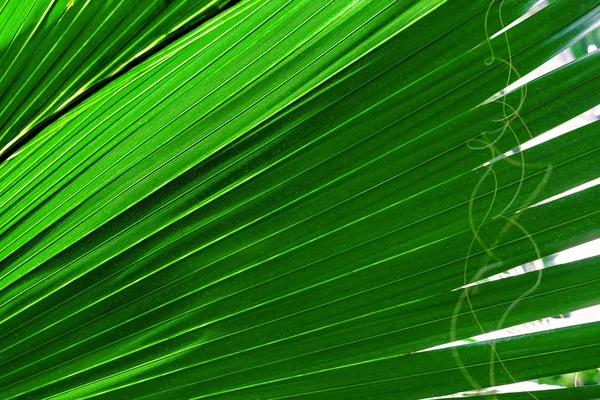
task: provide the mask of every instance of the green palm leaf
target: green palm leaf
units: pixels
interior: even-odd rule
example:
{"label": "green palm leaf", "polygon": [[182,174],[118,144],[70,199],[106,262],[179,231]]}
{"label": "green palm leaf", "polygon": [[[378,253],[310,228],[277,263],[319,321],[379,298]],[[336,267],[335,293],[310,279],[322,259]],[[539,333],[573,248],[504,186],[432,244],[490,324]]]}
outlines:
{"label": "green palm leaf", "polygon": [[[600,104],[600,52],[590,53],[502,97],[492,96],[599,27],[600,1],[560,0],[541,8],[534,0],[277,0],[149,2],[51,2],[6,0],[0,14],[4,64],[11,59],[0,81],[3,159],[0,169],[0,398],[113,399],[422,398],[599,367],[598,323],[495,341],[423,352],[433,346],[600,303],[598,257],[455,291],[467,284],[600,237],[599,187],[541,204],[536,204],[600,176],[599,121],[493,163],[486,162]],[[596,388],[561,390],[558,398],[596,398]]]}
{"label": "green palm leaf", "polygon": [[107,83],[195,26],[234,2],[233,0],[208,0],[171,2],[159,1],[118,0],[98,1],[51,0],[13,1],[5,0],[0,9],[0,58],[4,67],[0,78],[0,94],[2,101],[0,116],[2,135],[0,139],[0,153],[3,157],[11,153],[23,139],[34,134],[75,104],[92,91]]}

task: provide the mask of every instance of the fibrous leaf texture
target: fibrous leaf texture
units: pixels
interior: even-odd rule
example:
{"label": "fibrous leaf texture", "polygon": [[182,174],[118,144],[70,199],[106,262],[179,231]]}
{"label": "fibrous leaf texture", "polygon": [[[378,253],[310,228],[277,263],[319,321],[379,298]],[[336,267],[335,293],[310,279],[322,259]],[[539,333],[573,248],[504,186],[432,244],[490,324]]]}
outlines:
{"label": "fibrous leaf texture", "polygon": [[[518,276],[462,288],[482,279],[600,237],[600,187],[536,204],[600,176],[600,122],[592,123],[534,147],[487,162],[600,104],[600,51],[592,52],[511,91],[502,90],[595,30],[600,24],[599,0],[558,0],[547,4],[532,0],[119,0],[0,0],[0,399],[419,399],[600,367],[600,324],[593,323],[511,338],[422,352],[438,345],[600,303],[600,258],[590,258]],[[499,395],[499,399],[599,399],[598,387]]]}

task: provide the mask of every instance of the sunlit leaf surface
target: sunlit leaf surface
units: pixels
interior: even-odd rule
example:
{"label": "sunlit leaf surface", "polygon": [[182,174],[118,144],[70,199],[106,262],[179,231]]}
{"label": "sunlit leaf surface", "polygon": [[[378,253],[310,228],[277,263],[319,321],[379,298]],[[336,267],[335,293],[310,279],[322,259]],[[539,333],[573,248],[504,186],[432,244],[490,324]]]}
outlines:
{"label": "sunlit leaf surface", "polygon": [[[491,163],[487,162],[600,104],[600,51],[592,52],[505,95],[498,92],[591,33],[600,25],[600,0],[557,0],[548,5],[532,0],[285,0],[200,1],[0,0],[0,399],[418,399],[600,367],[600,322],[420,353],[430,347],[600,303],[600,259],[595,257],[461,289],[465,285],[600,237],[600,185],[538,205],[539,202],[600,177],[599,121],[534,147]],[[552,393],[504,395],[498,398],[598,399],[598,388],[571,388]]]}

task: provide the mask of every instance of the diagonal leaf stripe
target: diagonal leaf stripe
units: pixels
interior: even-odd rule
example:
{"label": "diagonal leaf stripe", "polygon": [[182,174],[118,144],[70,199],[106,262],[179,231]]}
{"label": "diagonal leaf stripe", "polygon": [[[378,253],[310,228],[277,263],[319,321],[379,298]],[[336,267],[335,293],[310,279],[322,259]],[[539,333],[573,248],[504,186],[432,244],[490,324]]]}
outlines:
{"label": "diagonal leaf stripe", "polygon": [[[558,390],[543,390],[535,392],[535,396],[540,400],[558,400],[565,399],[588,400],[597,399],[600,395],[600,386],[589,386],[587,387],[575,387]],[[508,393],[506,394],[497,394],[498,399],[505,400],[503,399],[512,400],[523,399],[527,397],[532,397],[528,394],[520,393]],[[473,396],[474,399],[480,399],[485,398],[485,396]]]}
{"label": "diagonal leaf stripe", "polygon": [[[76,99],[100,86],[183,34],[192,27],[218,13],[235,2],[230,0],[213,0],[170,2],[154,1],[73,1],[65,0],[33,1],[6,1],[0,16],[0,24],[3,28],[0,35],[1,60],[6,64],[0,79],[0,95],[3,103],[0,109],[0,125],[2,129],[0,140],[0,156],[6,157],[16,150],[18,143],[40,130],[36,125],[56,118],[57,113],[74,104]],[[21,75],[19,85],[11,84]]]}
{"label": "diagonal leaf stripe", "polygon": [[[452,355],[453,349],[445,349],[436,351],[372,361],[372,363],[386,365],[386,368],[375,368],[369,363],[347,366],[361,376],[362,381],[374,379],[373,383],[365,385],[358,383],[354,376],[343,369],[336,369],[320,371],[321,379],[315,379],[309,375],[296,378],[297,381],[312,382],[315,389],[326,383],[322,379],[335,380],[340,384],[344,378],[353,379],[353,387],[334,389],[334,395],[359,395],[366,392],[370,395],[382,395],[389,391],[398,380],[405,380],[403,387],[403,397],[410,398],[439,394],[440,390],[434,387],[414,387],[420,376],[428,376],[444,383],[443,388],[451,387],[458,390],[465,387],[464,378]],[[512,373],[521,379],[534,376],[541,363],[552,356],[563,363],[571,363],[583,368],[594,364],[593,354],[597,352],[598,343],[592,343],[588,340],[599,332],[600,324],[596,323],[590,325],[563,329],[555,332],[535,334],[529,336],[498,342],[496,347],[505,354],[504,364],[520,363],[520,368],[513,368]],[[465,366],[471,370],[471,374],[484,378],[488,375],[489,353],[489,344],[483,343],[460,348],[465,362]],[[261,391],[282,394],[298,388],[293,382],[282,382],[266,383],[264,388],[247,387],[246,393],[237,393],[236,398],[251,398],[250,392],[254,391],[254,397]],[[305,398],[331,398],[332,393],[308,393]],[[548,371],[560,373],[565,367],[556,362]],[[508,377],[499,373],[498,382],[508,382]],[[213,395],[214,398],[227,398],[224,392],[223,396]],[[522,347],[528,347],[527,353],[522,351]],[[560,341],[569,341],[566,346]],[[279,396],[284,399],[291,396]]]}

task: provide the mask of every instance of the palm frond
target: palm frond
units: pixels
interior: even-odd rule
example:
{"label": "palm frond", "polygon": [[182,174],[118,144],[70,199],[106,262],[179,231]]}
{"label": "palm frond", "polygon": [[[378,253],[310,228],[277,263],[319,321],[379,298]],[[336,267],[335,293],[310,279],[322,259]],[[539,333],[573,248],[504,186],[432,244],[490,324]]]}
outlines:
{"label": "palm frond", "polygon": [[[598,323],[426,352],[419,351],[448,342],[600,303],[598,257],[457,290],[468,284],[600,237],[600,186],[530,207],[600,176],[599,121],[532,148],[487,162],[600,104],[600,52],[592,52],[503,96],[495,94],[599,27],[600,3],[596,0],[558,0],[529,14],[537,0],[247,0],[239,2],[55,2],[6,0],[1,16],[0,45],[9,43],[1,63],[11,62],[0,82],[3,99],[0,114],[6,156],[0,168],[0,398],[214,399],[417,399],[598,367]],[[568,389],[555,398],[595,398],[597,389]],[[18,28],[40,19],[40,28],[27,28],[31,39],[22,39]],[[135,54],[162,40],[140,60]]]}

